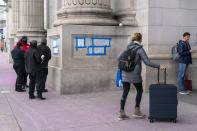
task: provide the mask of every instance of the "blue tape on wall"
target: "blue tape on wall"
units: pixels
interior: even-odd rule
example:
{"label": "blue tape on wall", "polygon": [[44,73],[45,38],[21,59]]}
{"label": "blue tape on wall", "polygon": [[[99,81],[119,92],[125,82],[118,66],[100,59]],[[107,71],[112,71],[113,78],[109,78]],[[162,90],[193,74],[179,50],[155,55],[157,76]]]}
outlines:
{"label": "blue tape on wall", "polygon": [[88,56],[95,56],[102,55],[106,55],[106,50],[107,46],[88,46],[87,52],[88,50],[87,55]]}
{"label": "blue tape on wall", "polygon": [[91,38],[92,40],[92,47],[93,45],[98,46],[104,46],[111,47],[111,42],[112,38]]}
{"label": "blue tape on wall", "polygon": [[105,55],[107,54],[106,49],[106,48],[110,48],[111,46],[111,42],[112,38],[91,38],[92,42],[92,45],[90,46],[88,46],[87,52],[87,56],[92,56]]}
{"label": "blue tape on wall", "polygon": [[58,38],[54,38],[52,41],[53,53],[53,55],[58,55],[59,53],[58,40]]}
{"label": "blue tape on wall", "polygon": [[79,48],[86,48],[86,38],[84,37],[78,37],[74,38],[76,39],[76,47],[75,48],[77,52]]}
{"label": "blue tape on wall", "polygon": [[85,55],[90,56],[106,55],[107,51],[106,53],[106,49],[111,47],[111,42],[112,38],[90,38],[92,41],[92,45],[86,46],[86,38],[84,37],[77,37],[75,38],[76,42],[75,49],[77,51],[81,48],[86,48],[87,50],[87,54]]}

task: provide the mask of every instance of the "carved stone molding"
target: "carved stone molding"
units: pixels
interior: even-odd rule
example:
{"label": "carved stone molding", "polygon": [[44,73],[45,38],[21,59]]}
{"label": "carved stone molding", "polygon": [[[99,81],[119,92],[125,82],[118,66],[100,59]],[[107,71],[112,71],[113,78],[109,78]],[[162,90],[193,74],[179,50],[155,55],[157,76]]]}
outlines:
{"label": "carved stone molding", "polygon": [[17,37],[25,36],[30,37],[46,37],[45,31],[20,31],[17,33]]}
{"label": "carved stone molding", "polygon": [[63,5],[67,8],[78,7],[84,7],[82,8],[86,7],[90,7],[97,8],[95,7],[100,8],[107,8],[107,9],[111,8],[110,1],[111,0],[64,0],[64,1]]}
{"label": "carved stone molding", "polygon": [[63,4],[62,2],[63,7],[59,10],[57,14],[58,15],[58,19],[59,20],[55,21],[54,26],[57,26],[65,24],[82,25],[117,25],[117,23],[113,18],[113,11],[111,8],[110,0],[63,0]]}

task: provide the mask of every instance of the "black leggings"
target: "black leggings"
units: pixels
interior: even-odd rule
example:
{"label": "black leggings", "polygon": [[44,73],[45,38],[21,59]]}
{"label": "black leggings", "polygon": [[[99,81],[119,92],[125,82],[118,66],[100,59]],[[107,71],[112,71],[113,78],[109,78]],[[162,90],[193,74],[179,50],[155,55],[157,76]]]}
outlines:
{"label": "black leggings", "polygon": [[[123,83],[123,92],[121,100],[121,109],[124,110],[124,108],[126,101],[130,88],[130,83],[124,82]],[[142,84],[143,83],[133,83],[133,84],[135,87],[137,91],[136,99],[136,103],[135,107],[140,107],[140,104],[142,96],[143,91]]]}

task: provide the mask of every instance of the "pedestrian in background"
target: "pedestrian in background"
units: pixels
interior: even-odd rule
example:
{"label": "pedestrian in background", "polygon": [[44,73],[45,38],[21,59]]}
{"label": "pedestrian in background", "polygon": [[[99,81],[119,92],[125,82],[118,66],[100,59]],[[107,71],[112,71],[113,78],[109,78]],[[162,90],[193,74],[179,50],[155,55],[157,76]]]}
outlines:
{"label": "pedestrian in background", "polygon": [[[19,41],[20,44],[21,42],[22,46],[22,50],[26,52],[30,47],[30,46],[27,42],[28,39],[27,36],[23,36]],[[27,82],[27,77],[28,75],[26,71],[24,73],[23,86],[23,88],[27,88],[28,87]],[[16,48],[16,44],[15,47],[13,48]]]}
{"label": "pedestrian in background", "polygon": [[184,82],[184,78],[188,68],[189,64],[192,64],[192,53],[196,52],[192,50],[189,43],[190,35],[190,33],[186,32],[183,34],[183,39],[178,42],[177,50],[179,54],[180,57],[179,58],[178,63],[179,61],[179,66],[178,81],[179,93],[182,95],[187,95],[191,92],[189,91],[185,88]]}
{"label": "pedestrian in background", "polygon": [[4,47],[3,40],[2,42],[1,40],[0,47],[2,53],[4,49]]}
{"label": "pedestrian in background", "polygon": [[40,84],[41,75],[40,74],[41,68],[40,70],[41,62],[41,57],[38,50],[37,45],[37,41],[34,40],[30,42],[30,50],[29,48],[25,54],[25,65],[26,71],[29,75],[30,80],[29,89],[29,99],[35,99],[34,92],[35,92],[35,88],[36,86],[37,94],[37,98],[42,99],[40,100],[45,100],[45,98],[43,98],[42,94],[42,90]]}
{"label": "pedestrian in background", "polygon": [[17,77],[15,87],[15,91],[20,92],[24,92],[26,91],[22,88],[23,84],[24,75],[25,69],[25,63],[24,56],[25,52],[22,49],[22,45],[19,41],[17,44],[17,47],[11,51],[11,55],[13,60],[13,67],[17,75]]}
{"label": "pedestrian in background", "polygon": [[41,80],[40,78],[41,87],[43,91],[43,92],[47,92],[48,90],[46,88],[45,84],[47,79],[48,71],[48,63],[51,58],[51,51],[49,47],[47,45],[47,40],[44,38],[42,38],[41,41],[41,43],[38,47],[39,52],[41,56],[42,61],[41,64],[41,73],[40,71],[41,75]]}

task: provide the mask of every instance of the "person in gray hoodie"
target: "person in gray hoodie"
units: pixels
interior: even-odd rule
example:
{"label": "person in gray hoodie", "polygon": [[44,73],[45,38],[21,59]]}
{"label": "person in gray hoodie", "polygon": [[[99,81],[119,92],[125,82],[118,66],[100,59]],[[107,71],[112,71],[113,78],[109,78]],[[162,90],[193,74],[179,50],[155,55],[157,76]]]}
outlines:
{"label": "person in gray hoodie", "polygon": [[133,48],[133,49],[136,48],[137,49],[135,58],[134,60],[136,65],[135,66],[134,70],[130,72],[127,72],[122,70],[122,76],[123,88],[123,92],[120,105],[121,105],[120,110],[119,119],[122,120],[130,118],[127,116],[124,110],[125,105],[126,101],[130,88],[131,83],[134,85],[137,91],[136,100],[135,110],[133,114],[133,117],[136,118],[145,118],[146,116],[140,110],[140,105],[143,91],[142,82],[143,81],[142,78],[141,74],[142,70],[142,61],[148,66],[155,68],[159,68],[162,70],[166,68],[162,66],[159,65],[161,64],[151,62],[148,57],[146,53],[141,44],[142,40],[142,36],[140,33],[136,33],[132,36],[131,41],[127,46],[127,48],[120,53],[118,57],[119,60],[120,58],[120,57],[123,53],[125,50]]}

